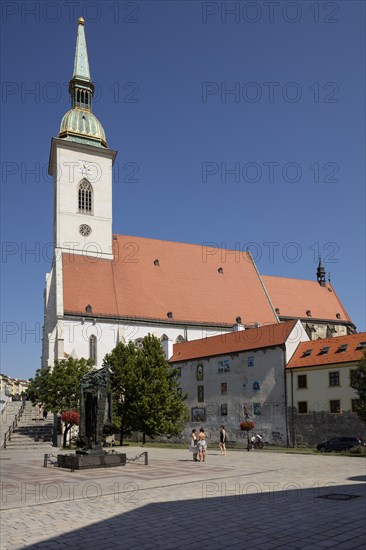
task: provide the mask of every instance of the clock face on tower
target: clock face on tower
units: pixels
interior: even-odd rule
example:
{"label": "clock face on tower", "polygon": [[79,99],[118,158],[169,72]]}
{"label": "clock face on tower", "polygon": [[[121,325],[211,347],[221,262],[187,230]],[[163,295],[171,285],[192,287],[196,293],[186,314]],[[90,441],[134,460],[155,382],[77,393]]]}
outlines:
{"label": "clock face on tower", "polygon": [[92,231],[91,227],[89,225],[83,224],[79,227],[79,231],[82,236],[86,237],[90,235]]}

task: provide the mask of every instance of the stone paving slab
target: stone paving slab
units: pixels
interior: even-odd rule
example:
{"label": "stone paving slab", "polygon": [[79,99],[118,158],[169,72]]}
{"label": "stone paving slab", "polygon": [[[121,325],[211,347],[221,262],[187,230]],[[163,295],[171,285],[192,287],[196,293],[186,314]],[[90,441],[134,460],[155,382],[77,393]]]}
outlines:
{"label": "stone paving slab", "polygon": [[[57,549],[78,548],[165,549],[221,549],[242,548],[281,549],[310,548],[315,549],[336,548],[340,550],[363,548],[366,534],[364,523],[366,509],[365,486],[365,462],[362,458],[327,455],[297,455],[256,451],[230,451],[223,457],[214,449],[208,451],[206,464],[193,463],[187,450],[167,449],[148,449],[149,465],[145,466],[142,459],[122,467],[74,472],[50,466],[43,468],[43,454],[39,452],[20,453],[15,451],[2,453],[1,468],[1,501],[2,511],[1,550],[26,548]],[[350,501],[319,498],[331,494],[358,496]],[[130,447],[127,452],[127,459],[137,456],[142,449]]]}

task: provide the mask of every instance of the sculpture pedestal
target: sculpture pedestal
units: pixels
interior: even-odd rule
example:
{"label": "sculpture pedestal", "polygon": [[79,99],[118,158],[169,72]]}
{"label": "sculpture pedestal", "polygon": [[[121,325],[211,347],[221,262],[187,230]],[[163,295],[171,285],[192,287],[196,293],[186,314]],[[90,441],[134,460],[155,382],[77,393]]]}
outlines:
{"label": "sculpture pedestal", "polygon": [[73,470],[113,467],[118,466],[124,466],[126,463],[126,454],[101,452],[102,453],[85,453],[81,454],[79,453],[67,455],[63,455],[59,454],[57,457],[57,466],[60,468],[65,468]]}

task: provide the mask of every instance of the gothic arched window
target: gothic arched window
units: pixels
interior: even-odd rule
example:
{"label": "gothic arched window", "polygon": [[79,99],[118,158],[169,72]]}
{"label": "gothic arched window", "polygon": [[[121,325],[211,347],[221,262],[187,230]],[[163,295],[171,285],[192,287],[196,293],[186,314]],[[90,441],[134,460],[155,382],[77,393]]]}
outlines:
{"label": "gothic arched window", "polygon": [[139,338],[135,340],[134,343],[136,347],[136,348],[141,349],[143,349],[143,338]]}
{"label": "gothic arched window", "polygon": [[79,185],[78,192],[78,208],[80,213],[88,214],[92,214],[93,198],[93,190],[91,184],[86,180],[82,180]]}
{"label": "gothic arched window", "polygon": [[95,335],[91,335],[89,339],[89,356],[93,363],[95,365],[97,361],[97,339]]}

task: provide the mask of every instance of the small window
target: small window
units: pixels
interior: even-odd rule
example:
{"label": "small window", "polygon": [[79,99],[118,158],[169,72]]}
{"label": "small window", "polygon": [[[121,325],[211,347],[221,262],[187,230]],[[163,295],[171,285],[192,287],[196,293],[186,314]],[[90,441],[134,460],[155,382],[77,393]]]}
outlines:
{"label": "small window", "polygon": [[311,355],[312,351],[312,349],[308,349],[306,350],[305,350],[302,357],[307,357]]}
{"label": "small window", "polygon": [[249,367],[253,367],[254,365],[254,356],[248,356],[247,361],[247,366]]}
{"label": "small window", "polygon": [[322,348],[321,349],[319,353],[319,355],[322,355],[327,354],[330,348],[329,346],[325,346]]}
{"label": "small window", "polygon": [[339,386],[340,384],[340,382],[339,371],[329,372],[329,386],[333,387],[335,386]]}
{"label": "small window", "polygon": [[218,373],[225,373],[230,372],[230,369],[229,360],[218,361]]}
{"label": "small window", "polygon": [[95,335],[91,335],[89,339],[89,356],[93,363],[95,365],[97,361],[97,339]]}
{"label": "small window", "polygon": [[359,399],[352,399],[351,402],[351,412],[353,413],[357,413],[358,409],[358,408],[360,401]]}
{"label": "small window", "polygon": [[178,378],[179,377],[183,376],[182,375],[181,367],[177,367],[176,370]]}
{"label": "small window", "polygon": [[176,342],[177,344],[182,343],[186,342],[185,341],[184,337],[181,335],[179,335],[176,340]]}
{"label": "small window", "polygon": [[348,344],[342,344],[338,349],[338,353],[341,353],[346,351],[348,347]]}
{"label": "small window", "polygon": [[306,389],[307,387],[307,376],[306,374],[304,375],[298,375],[297,378],[297,388],[300,389]]}
{"label": "small window", "polygon": [[359,350],[366,349],[366,341],[361,341],[358,345],[356,349]]}
{"label": "small window", "polygon": [[330,400],[330,413],[333,414],[340,414],[341,412],[340,400]]}
{"label": "small window", "polygon": [[299,401],[298,404],[298,414],[307,414],[308,412],[308,406],[307,401]]}
{"label": "small window", "polygon": [[227,416],[228,412],[228,409],[227,404],[221,404],[221,416]]}
{"label": "small window", "polygon": [[227,394],[227,383],[221,383],[221,394]]}
{"label": "small window", "polygon": [[260,382],[258,381],[254,381],[252,386],[253,388],[253,392],[259,392],[260,390]]}
{"label": "small window", "polygon": [[261,403],[253,403],[253,414],[254,416],[258,416],[261,415],[262,412],[261,407]]}
{"label": "small window", "polygon": [[199,385],[198,387],[197,385],[197,401],[200,403],[204,402],[204,387],[203,385]]}

